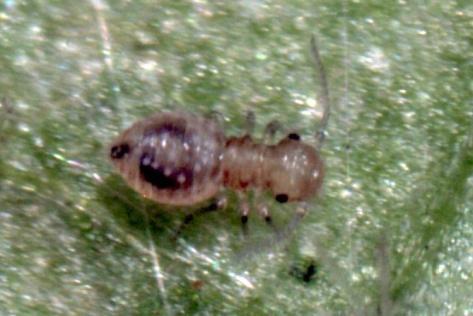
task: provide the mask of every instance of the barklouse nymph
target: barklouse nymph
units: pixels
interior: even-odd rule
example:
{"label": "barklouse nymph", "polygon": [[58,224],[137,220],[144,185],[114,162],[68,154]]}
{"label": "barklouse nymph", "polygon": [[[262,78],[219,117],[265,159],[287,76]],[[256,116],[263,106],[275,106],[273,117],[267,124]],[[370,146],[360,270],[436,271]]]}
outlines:
{"label": "barklouse nymph", "polygon": [[[227,188],[232,189],[240,193],[253,189],[257,194],[257,211],[270,223],[270,216],[266,206],[260,200],[258,192],[270,192],[278,203],[299,202],[296,208],[302,216],[306,210],[306,202],[320,191],[324,176],[324,165],[319,152],[323,141],[330,110],[327,81],[314,36],[311,41],[311,52],[321,85],[320,102],[323,107],[323,113],[316,136],[316,145],[314,146],[302,141],[300,135],[292,132],[275,144],[265,144],[254,140],[248,133],[239,137],[226,137],[223,130],[216,120],[185,112],[160,112],[137,122],[120,134],[110,147],[109,153],[112,163],[132,188],[146,197],[159,203],[180,206],[193,205],[215,197],[220,197],[222,189]],[[246,199],[241,203],[240,210],[243,224],[248,220],[249,205]],[[267,127],[265,134],[272,136],[279,125],[272,121]],[[213,206],[203,210],[212,210],[225,204],[221,197]]]}

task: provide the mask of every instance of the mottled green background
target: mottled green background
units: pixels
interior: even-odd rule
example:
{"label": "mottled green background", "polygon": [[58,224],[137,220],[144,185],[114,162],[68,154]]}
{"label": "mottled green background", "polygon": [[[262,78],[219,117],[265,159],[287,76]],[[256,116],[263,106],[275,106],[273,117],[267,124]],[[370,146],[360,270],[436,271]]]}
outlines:
{"label": "mottled green background", "polygon": [[[471,1],[334,1],[330,0],[150,1],[101,0],[79,1],[36,1],[0,0],[0,95],[5,98],[0,109],[0,315],[473,315],[473,83],[473,6]],[[234,194],[227,210],[196,219],[175,244],[171,239],[184,211],[156,206],[133,192],[114,174],[106,158],[106,144],[132,121],[162,109],[179,108],[201,113],[217,111],[224,115],[227,134],[239,134],[244,128],[244,114],[249,108],[256,113],[257,136],[271,119],[279,119],[287,129],[297,129],[305,140],[311,141],[321,109],[316,101],[318,85],[308,52],[309,35],[316,33],[329,78],[333,112],[323,153],[328,167],[322,196],[310,203],[310,213],[288,239],[272,246],[273,233],[255,213],[250,219],[248,239],[242,237]],[[294,205],[278,206],[268,199],[276,225],[285,227],[293,214]],[[316,266],[316,274],[304,281],[304,270]]]}

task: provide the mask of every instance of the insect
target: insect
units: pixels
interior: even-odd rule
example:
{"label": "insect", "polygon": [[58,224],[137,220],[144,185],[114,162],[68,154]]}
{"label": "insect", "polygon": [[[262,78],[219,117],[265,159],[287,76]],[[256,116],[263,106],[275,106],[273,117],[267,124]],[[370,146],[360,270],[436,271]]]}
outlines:
{"label": "insect", "polygon": [[[315,37],[311,38],[311,52],[321,85],[321,93],[320,100],[324,110],[316,137],[317,145],[313,146],[301,140],[300,134],[290,133],[275,144],[265,144],[254,140],[248,133],[239,137],[226,137],[223,130],[216,120],[185,112],[161,112],[138,121],[119,135],[111,144],[109,153],[111,161],[120,174],[133,189],[150,199],[163,204],[182,206],[194,205],[218,196],[224,188],[232,189],[243,195],[245,191],[254,190],[258,194],[265,191],[271,193],[278,203],[299,202],[297,209],[302,216],[306,211],[308,200],[319,193],[324,179],[324,164],[319,151],[324,139],[324,135],[330,112],[328,86],[325,73],[317,47]],[[244,224],[248,221],[249,205],[245,202],[240,205],[241,220]],[[269,223],[271,218],[265,203],[259,203],[257,210]],[[276,124],[268,124],[266,131],[270,134]],[[219,202],[217,206],[222,206],[226,202]]]}

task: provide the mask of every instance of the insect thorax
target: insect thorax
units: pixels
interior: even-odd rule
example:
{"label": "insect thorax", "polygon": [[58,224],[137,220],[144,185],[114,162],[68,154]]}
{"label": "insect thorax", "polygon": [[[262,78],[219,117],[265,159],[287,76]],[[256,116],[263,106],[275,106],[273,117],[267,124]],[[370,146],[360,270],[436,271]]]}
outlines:
{"label": "insect thorax", "polygon": [[305,200],[317,194],[322,184],[324,174],[323,163],[315,149],[299,140],[288,137],[283,139],[277,145],[267,145],[256,143],[248,136],[231,138],[226,141],[223,163],[223,181],[225,186],[237,190],[242,190],[253,188],[270,191],[279,202],[298,201]]}

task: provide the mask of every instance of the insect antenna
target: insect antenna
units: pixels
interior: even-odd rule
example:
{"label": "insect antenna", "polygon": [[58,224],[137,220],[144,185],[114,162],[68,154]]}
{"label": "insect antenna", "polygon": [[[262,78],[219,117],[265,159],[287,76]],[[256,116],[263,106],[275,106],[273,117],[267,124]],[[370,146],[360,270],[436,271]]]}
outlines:
{"label": "insect antenna", "polygon": [[317,78],[320,83],[320,92],[319,101],[323,108],[323,114],[316,133],[317,148],[320,149],[324,141],[327,126],[330,115],[330,99],[328,83],[326,72],[320,56],[317,41],[315,35],[316,34],[312,34],[310,42],[310,50],[313,60],[313,64],[318,75]]}

